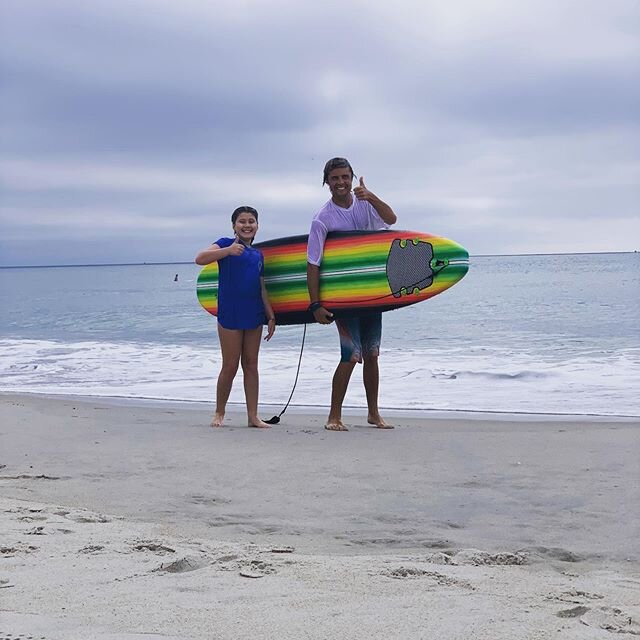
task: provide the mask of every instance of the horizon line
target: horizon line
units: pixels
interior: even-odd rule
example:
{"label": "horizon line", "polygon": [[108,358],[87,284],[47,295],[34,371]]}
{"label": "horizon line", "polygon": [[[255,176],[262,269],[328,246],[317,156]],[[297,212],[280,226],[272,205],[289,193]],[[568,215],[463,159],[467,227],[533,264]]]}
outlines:
{"label": "horizon line", "polygon": [[[0,265],[0,269],[41,268],[59,268],[82,267],[130,266],[150,266],[175,265],[196,264],[192,261],[160,261],[148,262],[124,262],[102,263],[43,264],[39,265]],[[574,255],[595,255],[618,254],[629,254],[638,253],[638,250],[629,250],[625,251],[587,251],[565,252],[537,252],[533,253],[477,254],[470,254],[470,258],[474,257],[478,258],[487,257],[520,257]]]}

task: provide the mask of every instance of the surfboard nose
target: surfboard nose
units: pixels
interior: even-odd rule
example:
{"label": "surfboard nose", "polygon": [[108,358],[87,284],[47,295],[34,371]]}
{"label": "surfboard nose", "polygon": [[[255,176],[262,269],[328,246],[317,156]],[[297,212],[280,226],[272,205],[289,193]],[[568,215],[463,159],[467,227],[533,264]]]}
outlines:
{"label": "surfboard nose", "polygon": [[393,296],[397,298],[412,293],[417,289],[422,290],[432,285],[434,273],[431,265],[434,256],[433,247],[429,242],[417,240],[394,239],[388,255],[386,271],[389,284]]}

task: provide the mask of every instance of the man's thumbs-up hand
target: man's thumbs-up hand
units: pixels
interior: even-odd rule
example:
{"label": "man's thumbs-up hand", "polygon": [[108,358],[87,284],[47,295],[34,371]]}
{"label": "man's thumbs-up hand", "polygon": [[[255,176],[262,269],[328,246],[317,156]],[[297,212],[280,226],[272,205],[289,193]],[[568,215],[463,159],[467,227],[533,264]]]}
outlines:
{"label": "man's thumbs-up hand", "polygon": [[362,175],[359,179],[359,185],[354,188],[353,192],[357,199],[362,200],[370,201],[374,195],[369,191],[365,185]]}

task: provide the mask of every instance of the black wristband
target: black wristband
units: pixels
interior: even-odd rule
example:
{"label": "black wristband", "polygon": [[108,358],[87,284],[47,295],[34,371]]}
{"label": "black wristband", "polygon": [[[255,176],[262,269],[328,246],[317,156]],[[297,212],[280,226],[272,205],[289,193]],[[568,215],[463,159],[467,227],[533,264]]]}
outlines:
{"label": "black wristband", "polygon": [[308,307],[308,311],[312,313],[319,309],[323,306],[320,302],[316,301],[315,302],[311,302],[309,306]]}

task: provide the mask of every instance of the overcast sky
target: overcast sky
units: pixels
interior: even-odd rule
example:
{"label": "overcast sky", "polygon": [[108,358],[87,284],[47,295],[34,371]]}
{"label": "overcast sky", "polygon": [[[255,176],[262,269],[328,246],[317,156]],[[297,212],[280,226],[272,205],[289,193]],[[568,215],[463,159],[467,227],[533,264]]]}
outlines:
{"label": "overcast sky", "polygon": [[277,0],[2,0],[0,4],[1,105],[0,110],[0,265],[167,261],[190,261],[201,248],[230,231],[230,213],[238,204],[253,204],[261,213],[259,239],[307,233],[311,217],[330,196],[321,185],[324,161],[336,155],[348,157],[369,188],[395,209],[399,227],[451,237],[476,254],[639,250],[640,246],[640,1],[634,0],[397,0],[393,2]]}

